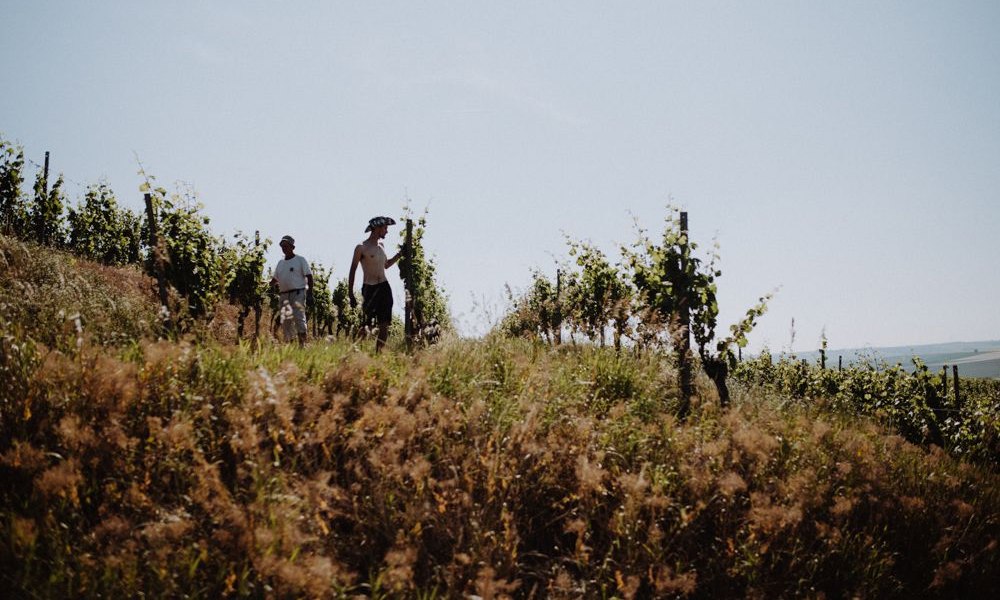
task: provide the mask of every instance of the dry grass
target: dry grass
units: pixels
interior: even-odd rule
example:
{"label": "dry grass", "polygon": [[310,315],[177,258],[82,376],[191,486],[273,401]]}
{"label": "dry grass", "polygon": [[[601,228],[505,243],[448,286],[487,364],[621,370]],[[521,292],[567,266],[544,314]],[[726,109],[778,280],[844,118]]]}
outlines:
{"label": "dry grass", "polygon": [[[0,586],[10,597],[416,597],[551,598],[744,597],[989,597],[1000,571],[1000,477],[987,469],[908,442],[869,420],[759,392],[738,391],[731,409],[719,410],[707,381],[698,382],[699,401],[686,423],[673,418],[677,389],[671,362],[657,354],[630,355],[590,347],[552,349],[520,340],[450,341],[410,356],[395,349],[373,357],[369,342],[319,341],[302,350],[265,341],[260,349],[202,341],[149,341],[140,327],[131,344],[100,344],[99,322],[113,331],[114,318],[95,309],[83,333],[46,334],[55,321],[25,322],[8,295],[0,337]],[[82,297],[48,274],[31,279],[8,266],[4,276],[47,291],[49,302],[32,295],[41,315]],[[90,275],[77,273],[95,298],[111,274]],[[8,265],[19,261],[9,244],[2,248]]]}
{"label": "dry grass", "polygon": [[672,381],[655,358],[632,359],[593,349],[554,352],[525,342],[453,342],[412,357],[395,353],[375,358],[345,342],[297,350],[275,346],[253,356],[239,347],[219,348],[161,342],[145,344],[127,361],[90,347],[75,355],[40,350],[34,364],[4,377],[25,376],[24,397],[5,396],[0,454],[3,543],[0,547],[3,586],[25,596],[166,596],[343,597],[347,596],[622,597],[941,596],[989,591],[998,574],[997,522],[1000,517],[1000,480],[940,452],[921,449],[864,421],[788,407],[765,398],[742,397],[725,413],[707,401],[686,424],[676,423],[670,412]]}
{"label": "dry grass", "polygon": [[156,317],[156,307],[151,301],[156,283],[135,268],[111,268],[80,259],[51,249],[0,235],[0,320],[15,325],[28,336],[49,346],[67,350],[77,345],[79,340],[86,338],[101,344],[122,345],[151,334]]}

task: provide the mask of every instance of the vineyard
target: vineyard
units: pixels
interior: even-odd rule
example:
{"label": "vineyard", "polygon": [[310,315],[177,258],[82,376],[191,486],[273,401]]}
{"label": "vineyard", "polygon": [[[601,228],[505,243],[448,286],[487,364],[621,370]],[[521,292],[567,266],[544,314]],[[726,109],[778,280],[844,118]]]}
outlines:
{"label": "vineyard", "polygon": [[41,169],[28,193],[21,148],[0,139],[0,505],[0,587],[11,597],[495,598],[988,597],[1000,576],[1000,381],[963,379],[961,393],[917,362],[914,373],[874,362],[841,370],[769,353],[741,360],[741,351],[772,295],[767,292],[725,331],[718,322],[719,257],[688,238],[686,214],[671,208],[656,238],[641,230],[616,261],[588,242],[567,239],[567,258],[556,263],[554,279],[537,270],[527,290],[509,292],[510,308],[489,335],[471,341],[455,336],[432,258],[423,246],[429,221],[403,209],[412,226],[399,268],[407,291],[407,317],[382,355],[357,331],[361,318],[347,303],[347,284],[317,263],[308,346],[283,345],[271,334],[277,301],[266,285],[269,240],[256,235],[216,236],[191,189],[170,193],[142,172],[145,214],[124,209],[109,186],[96,183],[72,208],[59,183]]}

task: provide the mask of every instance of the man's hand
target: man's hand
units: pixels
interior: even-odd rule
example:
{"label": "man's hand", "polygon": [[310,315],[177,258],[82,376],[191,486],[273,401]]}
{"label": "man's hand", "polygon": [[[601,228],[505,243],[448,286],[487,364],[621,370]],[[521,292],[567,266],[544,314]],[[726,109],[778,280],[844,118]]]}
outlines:
{"label": "man's hand", "polygon": [[357,304],[357,301],[355,296],[352,292],[349,296],[349,301],[351,308],[356,308]]}
{"label": "man's hand", "polygon": [[307,290],[306,299],[306,306],[312,308],[315,304],[315,300],[312,288]]}

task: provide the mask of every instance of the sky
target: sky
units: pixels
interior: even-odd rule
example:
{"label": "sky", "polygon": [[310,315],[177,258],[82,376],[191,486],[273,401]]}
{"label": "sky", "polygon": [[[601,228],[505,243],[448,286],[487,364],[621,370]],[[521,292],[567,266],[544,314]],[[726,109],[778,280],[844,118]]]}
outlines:
{"label": "sky", "polygon": [[[0,41],[0,135],[23,146],[34,170],[49,150],[52,173],[64,173],[71,202],[79,201],[87,185],[106,180],[126,207],[141,210],[139,163],[165,187],[192,186],[218,234],[258,231],[276,242],[284,233],[295,236],[299,253],[344,277],[369,217],[401,216],[404,204],[428,215],[425,242],[462,334],[477,335],[497,321],[507,304],[505,289],[524,290],[535,268],[551,276],[567,254],[565,236],[594,243],[617,261],[619,246],[636,240],[636,222],[655,236],[670,205],[688,211],[692,237],[704,250],[719,242],[721,331],[767,292],[778,290],[750,339],[752,349],[815,350],[824,331],[832,349],[1000,339],[1000,34],[1000,3],[992,1],[682,2],[437,2],[100,2],[0,0],[5,23]],[[399,226],[386,239],[391,250],[399,242]],[[403,285],[391,275],[398,307]],[[275,243],[268,254],[272,265],[281,255]]]}

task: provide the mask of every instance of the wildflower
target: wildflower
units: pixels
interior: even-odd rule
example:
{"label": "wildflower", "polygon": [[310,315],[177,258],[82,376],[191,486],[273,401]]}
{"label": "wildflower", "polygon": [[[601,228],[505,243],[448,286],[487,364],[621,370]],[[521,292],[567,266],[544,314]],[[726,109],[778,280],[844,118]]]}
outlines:
{"label": "wildflower", "polygon": [[663,566],[655,569],[652,579],[652,583],[655,591],[661,595],[665,595],[676,594],[682,596],[687,596],[693,594],[697,587],[697,576],[695,572],[676,572],[668,566]]}
{"label": "wildflower", "polygon": [[23,551],[34,547],[37,539],[37,527],[35,521],[31,519],[19,517],[14,517],[11,530],[14,547]]}
{"label": "wildflower", "polygon": [[962,566],[960,562],[956,561],[951,561],[940,566],[935,570],[934,577],[930,585],[931,589],[939,588],[945,586],[948,582],[959,580],[962,575]]}
{"label": "wildflower", "polygon": [[846,517],[852,510],[856,502],[853,498],[842,496],[838,496],[830,510],[831,514],[837,517]]}
{"label": "wildflower", "polygon": [[78,463],[75,458],[61,462],[42,473],[35,481],[36,488],[44,497],[58,497],[68,500],[74,505],[79,505],[78,488],[83,481],[83,476],[80,472]]}
{"label": "wildflower", "polygon": [[580,495],[586,495],[592,492],[597,493],[603,493],[605,489],[602,482],[606,474],[606,471],[599,462],[591,462],[589,458],[585,455],[580,455],[577,460],[576,471]]}
{"label": "wildflower", "polygon": [[417,551],[413,546],[403,543],[402,539],[398,539],[395,546],[387,552],[385,558],[386,568],[385,575],[387,584],[395,591],[400,591],[410,587],[413,579],[413,569],[417,556]]}
{"label": "wildflower", "polygon": [[479,570],[475,583],[475,588],[478,596],[483,600],[497,600],[511,598],[511,594],[519,588],[521,584],[520,580],[516,580],[512,581],[499,578],[495,570],[491,566],[487,565]]}
{"label": "wildflower", "polygon": [[0,466],[10,467],[16,469],[22,469],[28,472],[34,472],[46,466],[47,460],[45,452],[37,448],[26,442],[15,440],[12,448],[8,450],[0,456]]}
{"label": "wildflower", "polygon": [[738,474],[732,471],[729,471],[719,478],[718,484],[720,492],[727,497],[731,497],[736,493],[744,491],[747,489],[747,485],[743,478]]}

